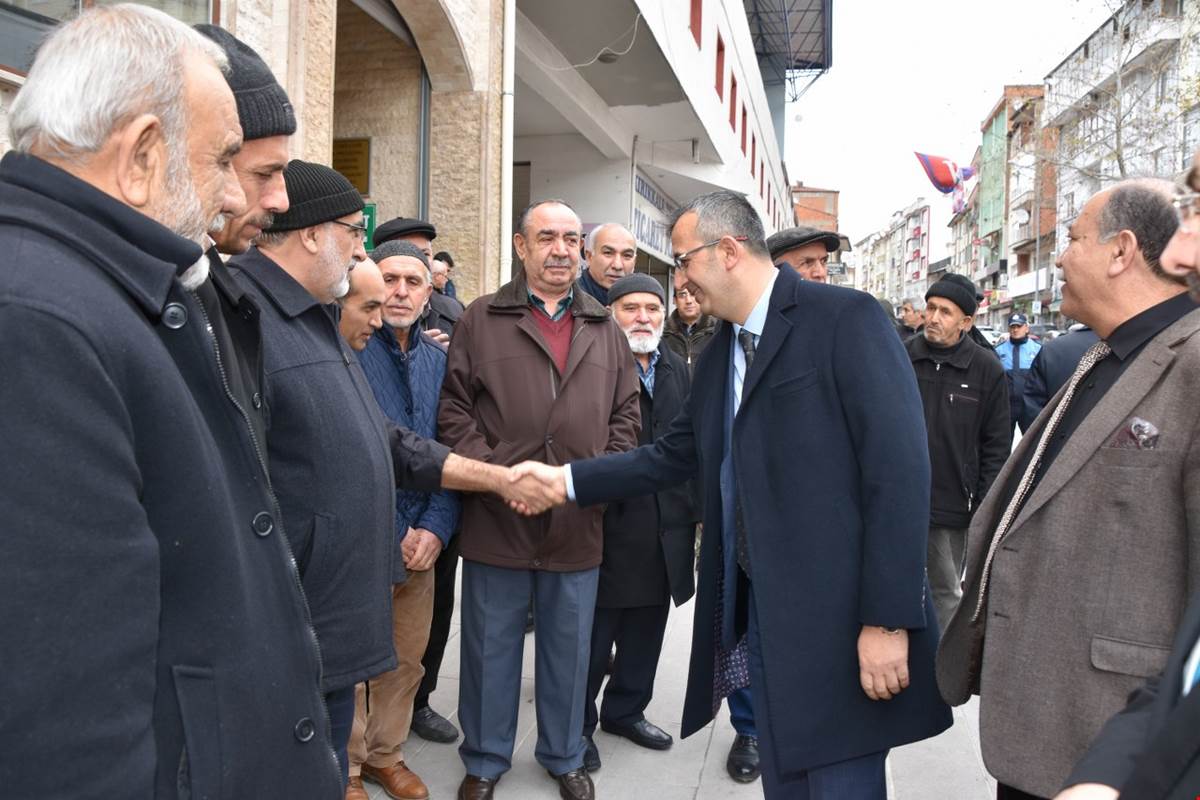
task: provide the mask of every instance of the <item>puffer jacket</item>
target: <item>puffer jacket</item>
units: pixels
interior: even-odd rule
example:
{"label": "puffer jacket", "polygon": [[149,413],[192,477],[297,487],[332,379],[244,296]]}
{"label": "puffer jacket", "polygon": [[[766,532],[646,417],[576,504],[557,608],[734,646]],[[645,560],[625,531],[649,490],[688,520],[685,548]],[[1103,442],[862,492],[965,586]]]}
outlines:
{"label": "puffer jacket", "polygon": [[[415,325],[409,329],[407,353],[398,346],[395,329],[386,324],[371,337],[367,347],[357,355],[384,416],[424,437],[433,439],[436,435],[438,402],[446,367],[446,351]],[[457,527],[460,509],[458,493],[447,490],[429,492],[398,488],[396,495],[395,534],[396,551],[393,566],[393,583],[402,583],[406,577],[400,546],[409,528],[422,528],[436,534],[445,548]]]}

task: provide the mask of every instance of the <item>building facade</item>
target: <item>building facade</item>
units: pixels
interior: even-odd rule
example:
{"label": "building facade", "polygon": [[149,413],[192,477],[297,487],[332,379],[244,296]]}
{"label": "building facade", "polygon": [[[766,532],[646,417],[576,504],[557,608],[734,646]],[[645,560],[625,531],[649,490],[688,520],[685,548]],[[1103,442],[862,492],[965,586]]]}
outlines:
{"label": "building facade", "polygon": [[[454,254],[458,289],[465,300],[494,290],[511,275],[512,220],[530,198],[560,197],[577,207],[586,227],[609,221],[622,222],[637,234],[640,249],[639,268],[662,273],[670,259],[665,220],[678,204],[718,187],[742,190],[756,206],[770,232],[794,223],[780,140],[787,85],[797,71],[821,73],[830,66],[831,0],[817,0],[787,37],[777,35],[788,9],[776,2],[755,3],[753,10],[736,0],[610,0],[223,0],[146,0],[189,24],[210,22],[226,28],[260,52],[284,87],[297,110],[299,127],[289,146],[293,157],[332,165],[348,176],[366,198],[371,224],[401,215],[427,218],[439,228],[435,247]],[[8,149],[7,112],[44,33],[92,4],[92,0],[17,0],[0,5],[0,151]]]}

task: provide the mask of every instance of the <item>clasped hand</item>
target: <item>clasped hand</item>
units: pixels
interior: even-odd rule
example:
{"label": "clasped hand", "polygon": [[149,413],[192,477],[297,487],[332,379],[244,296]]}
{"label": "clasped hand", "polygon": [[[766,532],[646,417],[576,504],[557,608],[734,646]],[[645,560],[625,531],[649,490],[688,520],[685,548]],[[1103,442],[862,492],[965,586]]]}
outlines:
{"label": "clasped hand", "polygon": [[501,493],[512,509],[520,514],[535,515],[566,502],[566,482],[563,467],[555,467],[532,461],[526,461],[509,469],[509,481]]}

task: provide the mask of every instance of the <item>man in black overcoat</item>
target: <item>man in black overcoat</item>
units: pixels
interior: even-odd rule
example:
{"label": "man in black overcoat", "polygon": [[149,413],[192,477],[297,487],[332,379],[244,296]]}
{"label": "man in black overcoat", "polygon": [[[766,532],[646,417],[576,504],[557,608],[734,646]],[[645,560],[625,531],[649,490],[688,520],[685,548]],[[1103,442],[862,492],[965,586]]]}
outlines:
{"label": "man in black overcoat", "polygon": [[[583,732],[587,742],[584,765],[590,772],[600,768],[600,756],[592,736],[597,727],[651,749],[666,750],[674,743],[671,736],[643,716],[651,697],[671,602],[681,606],[694,595],[694,532],[698,518],[689,481],[658,491],[611,504],[605,511],[603,554],[593,626]],[[665,294],[659,281],[644,273],[635,273],[618,279],[607,292],[613,317],[629,341],[640,379],[639,399],[642,423],[639,444],[647,444],[664,431],[683,407],[691,384],[684,360],[661,341],[665,317]],[[617,650],[598,715],[596,703],[614,643]]]}

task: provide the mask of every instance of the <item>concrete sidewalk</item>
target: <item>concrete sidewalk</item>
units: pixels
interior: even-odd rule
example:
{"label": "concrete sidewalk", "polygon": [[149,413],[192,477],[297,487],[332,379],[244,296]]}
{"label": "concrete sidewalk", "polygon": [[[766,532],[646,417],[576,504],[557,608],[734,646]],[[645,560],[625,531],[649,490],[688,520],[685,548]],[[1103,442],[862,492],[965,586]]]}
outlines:
{"label": "concrete sidewalk", "polygon": [[[666,753],[648,750],[598,730],[595,739],[604,767],[592,776],[600,800],[711,800],[761,797],[761,784],[739,785],[726,775],[724,763],[734,735],[724,705],[715,723],[685,740],[678,740],[691,636],[693,607],[690,603],[671,612],[653,699],[646,717],[677,738],[674,747]],[[889,797],[898,800],[987,800],[995,797],[995,786],[984,770],[979,753],[977,713],[973,704],[956,710],[954,727],[939,737],[893,751],[888,763]],[[533,645],[535,633],[526,638],[519,722],[512,769],[497,787],[497,800],[558,799],[557,786],[533,758],[536,736],[533,691]],[[404,750],[407,764],[428,784],[432,800],[453,800],[464,773],[456,745],[431,744],[413,734]],[[432,707],[456,722],[459,666],[458,609]],[[372,800],[388,800],[381,788],[369,782],[365,783]]]}

